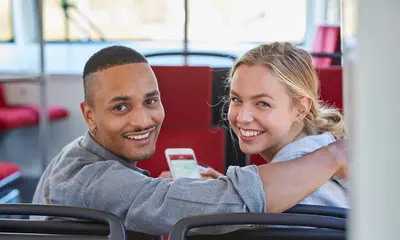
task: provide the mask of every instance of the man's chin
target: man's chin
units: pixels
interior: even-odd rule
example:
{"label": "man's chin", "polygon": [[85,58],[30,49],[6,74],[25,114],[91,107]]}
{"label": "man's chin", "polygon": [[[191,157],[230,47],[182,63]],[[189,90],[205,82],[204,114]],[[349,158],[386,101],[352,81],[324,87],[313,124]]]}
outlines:
{"label": "man's chin", "polygon": [[148,152],[143,152],[138,154],[138,153],[130,155],[130,156],[129,160],[130,159],[135,162],[141,161],[149,159],[154,156],[155,152],[156,151],[150,151]]}

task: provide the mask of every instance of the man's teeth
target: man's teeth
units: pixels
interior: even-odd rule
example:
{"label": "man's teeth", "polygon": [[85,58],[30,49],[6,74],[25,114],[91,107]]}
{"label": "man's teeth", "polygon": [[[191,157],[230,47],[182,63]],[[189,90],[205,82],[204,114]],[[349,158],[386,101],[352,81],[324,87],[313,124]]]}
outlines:
{"label": "man's teeth", "polygon": [[150,134],[150,132],[140,135],[131,135],[127,136],[127,138],[137,140],[148,138]]}
{"label": "man's teeth", "polygon": [[241,136],[242,134],[243,136],[248,137],[257,136],[263,132],[261,131],[246,131],[242,129],[240,129]]}

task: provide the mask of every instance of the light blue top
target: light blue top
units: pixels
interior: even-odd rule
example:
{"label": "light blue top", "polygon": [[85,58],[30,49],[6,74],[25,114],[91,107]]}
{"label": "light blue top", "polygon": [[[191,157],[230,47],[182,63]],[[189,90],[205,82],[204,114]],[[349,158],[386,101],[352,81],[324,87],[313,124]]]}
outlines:
{"label": "light blue top", "polygon": [[[334,177],[310,195],[300,202],[300,204],[317,205],[330,206],[337,207],[348,208],[349,206],[347,198],[347,187],[345,181],[336,177]],[[271,162],[279,162],[296,159],[306,154],[310,153],[331,143],[335,141],[335,138],[329,133],[323,133],[319,135],[307,136],[291,143],[282,148],[274,157]]]}

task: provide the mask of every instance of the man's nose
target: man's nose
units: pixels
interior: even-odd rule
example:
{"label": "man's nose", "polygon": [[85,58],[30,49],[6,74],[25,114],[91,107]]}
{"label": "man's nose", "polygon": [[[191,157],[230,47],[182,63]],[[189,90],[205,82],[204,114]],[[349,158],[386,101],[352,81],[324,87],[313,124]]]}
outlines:
{"label": "man's nose", "polygon": [[138,129],[144,129],[152,125],[152,119],[148,111],[142,108],[136,108],[131,112],[130,117],[129,115],[131,125]]}

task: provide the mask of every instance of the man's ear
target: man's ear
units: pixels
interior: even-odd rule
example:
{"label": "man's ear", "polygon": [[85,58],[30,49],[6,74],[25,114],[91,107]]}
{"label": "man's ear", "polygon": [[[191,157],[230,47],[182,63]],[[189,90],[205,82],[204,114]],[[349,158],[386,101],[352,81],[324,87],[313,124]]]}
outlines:
{"label": "man's ear", "polygon": [[96,128],[96,124],[94,114],[93,109],[88,102],[84,101],[80,103],[80,105],[83,116],[89,128],[89,130],[92,130]]}
{"label": "man's ear", "polygon": [[307,115],[311,109],[312,103],[311,99],[306,97],[301,97],[303,98],[298,99],[296,109],[297,107],[297,111],[296,118],[298,122],[302,121]]}

